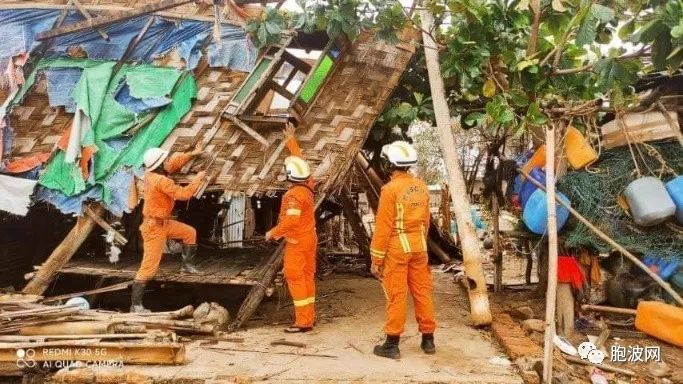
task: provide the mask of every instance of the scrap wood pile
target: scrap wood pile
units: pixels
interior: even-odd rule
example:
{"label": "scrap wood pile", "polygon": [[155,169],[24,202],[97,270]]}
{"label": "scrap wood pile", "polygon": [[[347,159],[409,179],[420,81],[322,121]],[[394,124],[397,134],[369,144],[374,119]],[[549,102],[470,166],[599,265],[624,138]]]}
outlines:
{"label": "scrap wood pile", "polygon": [[178,335],[214,335],[226,326],[229,316],[227,310],[214,303],[205,303],[196,308],[188,306],[175,311],[146,313],[122,313],[87,309],[79,304],[49,305],[40,302],[43,298],[33,295],[8,294],[0,296],[0,361],[14,362],[20,354],[32,351],[27,357],[34,361],[72,361],[144,364],[185,364],[185,349]]}

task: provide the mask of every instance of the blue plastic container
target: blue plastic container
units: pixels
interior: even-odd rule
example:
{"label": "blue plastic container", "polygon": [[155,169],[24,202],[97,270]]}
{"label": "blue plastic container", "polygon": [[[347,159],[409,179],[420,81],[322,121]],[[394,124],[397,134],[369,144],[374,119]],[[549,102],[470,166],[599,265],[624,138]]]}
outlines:
{"label": "blue plastic container", "polygon": [[[546,233],[547,229],[547,218],[548,212],[547,208],[546,193],[538,188],[529,198],[525,207],[523,210],[523,220],[528,229],[532,232],[541,235]],[[559,232],[568,220],[570,214],[567,208],[559,204],[556,204],[556,209],[557,229]],[[565,203],[570,204],[569,200],[564,194],[557,192],[557,196]]]}
{"label": "blue plastic container", "polygon": [[676,206],[676,212],[675,217],[679,223],[683,224],[683,176],[679,176],[666,183],[665,187],[671,198]]}
{"label": "blue plastic container", "polygon": [[518,196],[520,192],[523,184],[522,175],[520,175],[518,174],[514,179],[512,194],[517,194]]}
{"label": "blue plastic container", "polygon": [[[522,185],[519,195],[521,205],[523,210],[531,195],[538,189],[531,181],[525,180]],[[529,174],[532,178],[545,185],[546,180],[545,173],[542,169],[537,167],[538,168],[533,168]]]}

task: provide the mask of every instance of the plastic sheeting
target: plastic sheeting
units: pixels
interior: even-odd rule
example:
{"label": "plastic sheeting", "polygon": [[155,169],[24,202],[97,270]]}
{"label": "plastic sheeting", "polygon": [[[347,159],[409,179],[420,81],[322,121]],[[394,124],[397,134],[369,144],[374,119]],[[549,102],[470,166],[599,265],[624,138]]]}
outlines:
{"label": "plastic sheeting", "polygon": [[[123,184],[130,185],[130,179],[122,184],[117,178],[122,169],[141,166],[144,152],[149,148],[159,146],[191,107],[191,102],[196,93],[196,85],[192,76],[182,76],[180,71],[170,68],[145,65],[132,66],[123,65],[118,73],[112,76],[113,62],[59,58],[42,60],[38,65],[38,69],[71,68],[81,68],[83,73],[72,94],[77,105],[92,120],[89,131],[80,133],[82,147],[93,145],[98,149],[92,160],[92,171],[84,176],[77,163],[67,163],[64,150],[58,150],[48,165],[40,181],[42,187],[40,191],[41,199],[49,201],[66,213],[80,214],[80,204],[87,199],[102,201],[113,212],[123,212],[127,204],[127,194],[117,193]],[[149,124],[137,131],[133,137],[125,137],[124,132],[146,115],[138,116],[116,101],[114,94],[120,83],[130,87],[131,92],[139,96],[163,97],[170,96],[171,103],[161,108]],[[35,74],[28,79],[20,92],[25,93],[35,80]]]}
{"label": "plastic sheeting", "polygon": [[13,214],[24,216],[28,211],[28,206],[30,203],[30,198],[37,184],[36,180],[22,179],[4,175],[0,175],[0,210],[9,212]]}
{"label": "plastic sheeting", "polygon": [[47,82],[47,90],[50,107],[63,106],[67,112],[74,113],[76,104],[72,94],[73,91],[80,79],[82,72],[82,68],[56,68],[44,70]]}
{"label": "plastic sheeting", "polygon": [[[40,186],[36,193],[36,199],[40,201],[44,201],[53,205],[63,213],[79,216],[83,215],[83,211],[84,203],[91,201],[104,201],[104,205],[106,209],[116,216],[120,216],[126,212],[130,212],[127,203],[134,174],[131,169],[123,169],[116,172],[102,185],[97,185],[79,194],[72,196],[67,196],[61,192]],[[102,198],[104,194],[108,195],[106,199]]]}
{"label": "plastic sheeting", "polygon": [[[148,63],[176,48],[186,63],[188,69],[195,69],[202,55],[202,43],[211,33],[213,23],[198,21],[167,19],[162,17],[145,15],[132,19],[112,24],[101,28],[109,35],[110,41],[103,40],[97,30],[89,29],[56,37],[46,53],[47,57],[65,56],[70,47],[77,46],[85,51],[89,59],[98,60],[117,60],[122,57],[130,41],[134,39],[151,17],[156,19],[131,54],[130,59],[140,62]],[[4,69],[9,58],[23,52],[29,52],[40,43],[34,39],[38,33],[52,28],[62,11],[60,10],[20,9],[22,10],[0,10],[0,33],[3,37],[3,44],[0,44],[0,67]],[[242,71],[250,71],[256,59],[257,51],[249,41],[244,31],[238,26],[222,24],[222,43],[212,42],[209,46],[208,51],[210,65],[224,67]],[[84,19],[80,12],[70,11],[62,25],[69,25]]]}

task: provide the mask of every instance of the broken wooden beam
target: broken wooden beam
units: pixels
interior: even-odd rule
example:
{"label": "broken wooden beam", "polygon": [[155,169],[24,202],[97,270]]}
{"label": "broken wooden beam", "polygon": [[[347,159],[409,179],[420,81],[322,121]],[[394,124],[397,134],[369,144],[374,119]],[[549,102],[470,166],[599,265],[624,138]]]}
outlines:
{"label": "broken wooden beam", "polygon": [[32,360],[36,362],[49,362],[70,360],[86,362],[94,362],[105,361],[114,363],[131,364],[179,365],[186,363],[185,349],[184,345],[177,343],[144,343],[122,342],[97,342],[63,341],[57,344],[50,342],[46,346],[46,342],[23,343],[0,343],[0,362],[10,362],[15,363],[17,359],[17,349],[33,350]]}
{"label": "broken wooden beam", "polygon": [[127,239],[117,231],[99,215],[98,215],[87,205],[84,210],[87,215],[96,223],[103,229],[109,233],[113,233],[114,237],[114,240],[123,246],[127,245]]}
{"label": "broken wooden beam", "polygon": [[246,133],[266,147],[269,147],[269,142],[261,135],[238,118],[238,117],[226,114],[224,116],[228,117],[232,122],[240,128]]}
{"label": "broken wooden beam", "polygon": [[40,41],[73,33],[92,28],[95,29],[106,26],[113,23],[125,21],[136,17],[172,8],[193,2],[195,0],[163,0],[156,3],[129,10],[116,12],[106,16],[101,16],[72,24],[52,29],[38,34],[35,39]]}
{"label": "broken wooden beam", "polygon": [[[26,294],[31,294],[42,295],[48,287],[59,270],[64,267],[86,239],[93,229],[96,223],[90,216],[86,215],[78,218],[76,223],[72,229],[60,244],[56,247],[48,258],[41,266],[32,279],[24,288],[22,292]],[[98,204],[94,210],[95,215],[100,216],[104,213],[104,208]]]}
{"label": "broken wooden beam", "polygon": [[[71,0],[71,2],[86,19],[87,20],[91,20],[92,16],[88,10],[83,7],[79,0]],[[110,41],[110,38],[107,33],[103,30],[99,28],[95,29],[105,41]]]}
{"label": "broken wooden beam", "polygon": [[75,297],[80,297],[88,295],[97,294],[107,292],[111,292],[126,289],[132,284],[133,280],[109,286],[91,290],[83,291],[50,297],[42,299],[42,303],[46,303],[58,301]]}
{"label": "broken wooden beam", "polygon": [[[248,321],[256,310],[266,294],[267,288],[270,286],[276,275],[281,270],[283,263],[283,257],[285,242],[281,241],[268,260],[267,266],[261,274],[257,282],[251,289],[240,307],[235,318],[228,328],[231,332],[242,326]],[[317,210],[326,197],[326,193],[321,193],[316,202],[315,209]]]}
{"label": "broken wooden beam", "polygon": [[366,262],[366,266],[369,272],[371,262],[370,253],[370,240],[364,226],[363,227],[362,219],[359,215],[350,193],[348,186],[344,186],[339,196],[343,211],[344,216],[347,218],[352,229],[354,238],[359,248],[360,254],[364,256]]}

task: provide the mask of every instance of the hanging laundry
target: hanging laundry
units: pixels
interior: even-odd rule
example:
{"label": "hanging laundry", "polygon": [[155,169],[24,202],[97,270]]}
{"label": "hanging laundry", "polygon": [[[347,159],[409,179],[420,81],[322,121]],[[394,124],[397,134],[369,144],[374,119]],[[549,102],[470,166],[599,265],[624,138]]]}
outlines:
{"label": "hanging laundry", "polygon": [[37,184],[37,181],[18,178],[4,175],[0,175],[0,210],[6,211],[18,215],[25,216],[28,211],[28,207],[30,203],[30,198]]}

